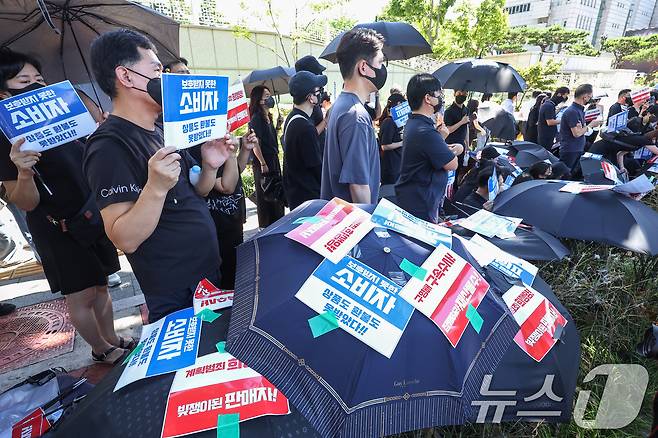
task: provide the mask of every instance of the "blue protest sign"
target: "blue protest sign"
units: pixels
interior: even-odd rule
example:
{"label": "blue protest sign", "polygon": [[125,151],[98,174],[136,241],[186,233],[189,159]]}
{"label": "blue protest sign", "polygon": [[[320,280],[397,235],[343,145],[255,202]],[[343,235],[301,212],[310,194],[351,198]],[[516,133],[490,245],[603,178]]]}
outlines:
{"label": "blue protest sign", "polygon": [[626,127],[628,119],[628,110],[626,110],[614,115],[609,117],[608,125],[607,130],[609,132],[617,132],[622,129]]}
{"label": "blue protest sign", "polygon": [[499,183],[497,173],[494,165],[494,167],[493,172],[491,176],[488,181],[489,201],[493,201],[497,195],[499,191]]}
{"label": "blue protest sign", "polygon": [[390,109],[392,119],[398,128],[405,126],[411,113],[411,109],[407,101],[405,101],[394,107]]}
{"label": "blue protest sign", "polygon": [[21,147],[21,151],[45,151],[77,139],[91,134],[96,128],[96,124],[75,90],[69,81],[64,81],[59,83],[5,99],[0,102],[0,128],[12,144],[20,138],[25,138],[25,142]]}
{"label": "blue protest sign", "polygon": [[190,307],[173,313],[153,323],[143,327],[140,342],[143,346],[140,352],[132,356],[128,362],[115,387],[115,391],[137,380],[171,372],[187,367],[195,363],[199,344],[200,334],[201,318],[194,314],[194,309]]}
{"label": "blue protest sign", "polygon": [[224,76],[162,74],[163,115],[164,137],[165,146],[175,146],[181,150],[214,139],[220,138],[225,135],[227,127],[228,97],[228,77]]}
{"label": "blue protest sign", "polygon": [[320,315],[326,312],[334,313],[340,328],[390,359],[415,309],[398,295],[402,287],[375,270],[353,258],[346,256],[335,264],[326,259],[316,269],[301,287],[295,296]]}

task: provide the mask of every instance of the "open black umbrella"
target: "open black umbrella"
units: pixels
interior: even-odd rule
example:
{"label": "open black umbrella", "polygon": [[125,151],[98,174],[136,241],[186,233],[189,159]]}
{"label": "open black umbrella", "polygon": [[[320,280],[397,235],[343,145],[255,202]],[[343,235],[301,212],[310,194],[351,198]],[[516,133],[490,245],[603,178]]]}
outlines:
{"label": "open black umbrella", "polygon": [[534,149],[529,149],[515,150],[514,145],[510,149],[510,155],[514,157],[516,165],[523,169],[526,169],[539,162],[548,161],[553,164],[559,161],[552,153],[541,147]]}
{"label": "open black umbrella", "polygon": [[[383,36],[385,40],[383,50],[388,60],[403,60],[412,58],[420,55],[432,53],[432,48],[422,35],[410,24],[402,22],[393,22],[377,21],[379,22],[357,24],[354,28],[366,28],[375,30]],[[337,63],[336,53],[339,43],[345,32],[342,32],[329,43],[319,57],[333,63]]]}
{"label": "open black umbrella", "polygon": [[255,70],[244,77],[243,82],[246,93],[248,97],[256,86],[263,85],[268,87],[272,95],[279,95],[289,93],[289,87],[288,83],[290,79],[295,73],[295,67],[286,67],[278,66],[272,68],[261,70]]}
{"label": "open black umbrella", "polygon": [[487,93],[510,92],[521,92],[525,90],[527,86],[525,81],[521,76],[514,68],[507,64],[490,60],[478,59],[468,61],[447,63],[432,74],[441,81],[443,88]]}
{"label": "open black umbrella", "polygon": [[582,170],[584,181],[589,184],[606,185],[613,185],[617,182],[612,179],[608,178],[608,176],[612,177],[620,175],[619,169],[613,164],[607,160],[589,157],[581,157],[580,164]]}
{"label": "open black umbrella", "polygon": [[522,218],[525,223],[536,226],[557,237],[600,242],[642,253],[658,255],[658,213],[643,203],[609,190],[577,194],[559,191],[567,182],[560,181],[532,180],[516,185],[500,193],[494,201],[494,212],[501,215]]}

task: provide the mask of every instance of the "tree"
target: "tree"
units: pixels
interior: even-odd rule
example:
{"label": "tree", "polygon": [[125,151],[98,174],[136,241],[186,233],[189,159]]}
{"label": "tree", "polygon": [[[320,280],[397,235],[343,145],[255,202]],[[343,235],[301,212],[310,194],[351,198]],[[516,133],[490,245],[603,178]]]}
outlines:
{"label": "tree", "polygon": [[567,46],[567,53],[572,55],[593,56],[599,56],[601,52],[587,42],[579,42],[581,43],[571,44]]}
{"label": "tree", "polygon": [[433,48],[439,42],[439,38],[441,34],[441,28],[444,24],[446,15],[448,11],[456,2],[456,0],[389,0],[389,2],[385,7],[381,19],[389,21],[402,21],[407,22],[415,26]]}
{"label": "tree", "polygon": [[524,45],[527,44],[525,34],[524,35],[525,27],[515,27],[509,29],[507,34],[502,42],[498,43],[493,49],[498,53],[504,53],[506,54],[513,53],[525,52]]}
{"label": "tree", "polygon": [[551,34],[549,38],[552,39],[554,45],[557,45],[557,53],[561,53],[562,49],[566,46],[582,44],[588,44],[587,39],[589,35],[588,31],[566,29],[559,26],[552,26],[550,29]]}
{"label": "tree", "polygon": [[520,106],[526,94],[530,91],[545,91],[552,90],[555,88],[557,81],[557,74],[560,70],[562,66],[561,62],[550,60],[545,63],[539,62],[524,69],[519,69],[518,72],[523,77],[526,82],[527,86],[518,102],[518,106]]}
{"label": "tree", "polygon": [[618,67],[620,63],[628,58],[633,56],[642,49],[642,42],[643,38],[638,36],[634,36],[632,37],[625,37],[606,39],[603,43],[601,49],[604,52],[608,52],[612,54],[614,58],[614,63],[613,67]]}

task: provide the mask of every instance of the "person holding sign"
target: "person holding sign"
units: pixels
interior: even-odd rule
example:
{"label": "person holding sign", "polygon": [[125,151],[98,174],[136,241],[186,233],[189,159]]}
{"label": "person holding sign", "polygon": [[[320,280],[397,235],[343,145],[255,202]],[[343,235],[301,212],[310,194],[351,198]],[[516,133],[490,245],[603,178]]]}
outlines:
{"label": "person holding sign", "polygon": [[[26,139],[21,138],[11,146],[5,135],[0,134],[0,177],[6,190],[8,200],[26,212],[28,227],[41,258],[44,271],[51,291],[63,293],[74,326],[92,349],[92,356],[95,361],[111,364],[117,363],[129,349],[134,348],[134,341],[121,338],[115,333],[111,298],[107,286],[107,276],[120,269],[116,250],[105,234],[98,209],[82,172],[83,144],[76,140],[41,152],[20,150]],[[31,57],[4,49],[0,61],[0,99],[17,96],[46,86],[39,63]]]}
{"label": "person holding sign", "polygon": [[[177,151],[175,145],[164,145],[163,129],[155,122],[163,108],[160,79],[162,68],[154,46],[148,38],[134,31],[123,29],[102,34],[91,45],[91,62],[95,78],[103,91],[112,98],[113,112],[88,141],[83,164],[83,170],[100,208],[107,234],[117,247],[126,253],[144,294],[149,311],[149,321],[153,322],[172,312],[191,306],[194,292],[199,281],[205,277],[214,284],[220,284],[220,260],[215,227],[203,197],[216,185],[217,171],[232,153],[233,145],[229,136],[207,142],[201,146],[202,163],[196,162],[186,150]],[[195,185],[190,182],[190,170],[198,164],[201,169]]]}
{"label": "person holding sign", "polygon": [[393,94],[389,96],[386,105],[379,120],[379,141],[381,149],[381,181],[382,185],[396,183],[400,174],[401,163],[402,159],[402,134],[404,126],[398,127],[391,116],[391,109],[406,101],[405,97],[401,94]]}
{"label": "person holding sign", "polygon": [[443,103],[443,95],[440,81],[430,74],[419,74],[412,77],[408,83],[407,94],[412,113],[405,127],[402,156],[401,173],[395,188],[398,204],[402,208],[418,218],[434,223],[438,223],[440,210],[445,196],[448,179],[448,171],[453,171],[457,169],[458,156],[464,151],[464,146],[460,144],[448,145],[442,136],[436,129],[432,117],[441,110]]}
{"label": "person holding sign", "polygon": [[473,211],[467,211],[467,213],[473,213],[480,209],[491,211],[493,207],[493,200],[490,200],[491,196],[489,189],[490,181],[494,175],[498,178],[498,188],[503,187],[504,179],[502,169],[497,169],[495,165],[488,165],[480,170],[477,179],[477,188],[463,200],[463,207],[473,207]]}
{"label": "person holding sign", "polygon": [[574,101],[570,107],[565,110],[560,123],[560,160],[566,164],[573,172],[579,167],[579,160],[584,151],[586,140],[585,135],[589,129],[595,128],[602,125],[602,121],[596,119],[586,124],[584,106],[589,104],[593,96],[593,87],[589,84],[584,84],[577,87],[574,93]]}

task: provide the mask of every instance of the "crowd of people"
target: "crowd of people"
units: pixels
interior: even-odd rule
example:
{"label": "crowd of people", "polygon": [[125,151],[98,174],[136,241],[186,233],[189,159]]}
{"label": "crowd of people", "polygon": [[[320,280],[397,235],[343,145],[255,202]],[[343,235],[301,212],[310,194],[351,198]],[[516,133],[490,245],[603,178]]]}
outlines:
{"label": "crowd of people", "polygon": [[[454,100],[447,106],[441,82],[429,73],[413,75],[405,88],[394,86],[382,109],[378,96],[388,79],[383,37],[371,29],[353,29],[342,36],[336,55],[344,86],[332,104],[323,67],[312,55],[299,59],[289,85],[294,107],[285,119],[272,111],[276,103],[268,86],[257,86],[250,92],[248,133],[241,137],[226,136],[183,151],[163,143],[161,73],[191,74],[184,58],[163,67],[152,41],[134,30],[119,30],[100,35],[91,46],[91,66],[96,83],[112,100],[112,113],[103,115],[89,103],[100,127],[89,137],[43,152],[21,151],[22,139],[12,144],[1,136],[0,174],[7,201],[27,213],[27,224],[51,289],[64,294],[74,326],[91,346],[94,361],[116,364],[136,342],[116,335],[107,278],[119,269],[116,248],[125,253],[144,293],[151,322],[190,305],[198,281],[205,278],[224,289],[235,288],[236,248],[242,241],[246,209],[241,174],[252,162],[259,226],[265,228],[307,200],[340,198],[353,203],[374,204],[380,199],[380,187],[389,186],[397,204],[421,219],[436,223],[449,214],[466,215],[492,205],[488,182],[496,174],[500,187],[511,172],[497,149],[486,144],[493,139],[512,140],[519,134],[514,116],[519,94],[510,92],[500,106],[487,93],[478,100],[467,90],[454,90]],[[630,133],[624,138],[595,133],[603,119],[585,122],[585,109],[597,104],[591,84],[576,87],[572,103],[565,107],[571,91],[563,86],[551,93],[536,91],[523,132],[524,138],[558,154],[559,163],[537,163],[515,178],[514,184],[528,179],[577,178],[579,157],[588,149],[611,159],[624,171],[638,171],[642,160],[658,152],[655,145],[658,105],[633,102],[625,89],[608,112],[609,116],[628,109]],[[3,48],[0,64],[0,99],[46,86],[38,59]],[[397,125],[391,110],[406,101],[412,111],[405,126]],[[635,154],[642,147],[647,155]]]}

